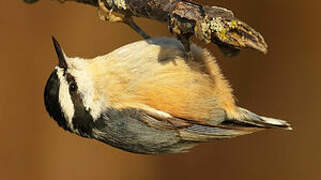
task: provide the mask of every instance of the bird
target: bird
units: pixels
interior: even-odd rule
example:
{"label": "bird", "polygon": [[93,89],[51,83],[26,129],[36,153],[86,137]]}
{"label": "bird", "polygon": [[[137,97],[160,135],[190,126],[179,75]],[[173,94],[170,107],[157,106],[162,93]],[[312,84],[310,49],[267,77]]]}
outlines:
{"label": "bird", "polygon": [[190,46],[194,58],[190,60],[185,59],[183,45],[176,39],[164,37],[158,37],[131,43],[123,46],[107,54],[93,58],[69,57],[65,54],[58,41],[52,36],[53,43],[58,57],[58,64],[49,77],[44,90],[44,104],[49,115],[65,130],[83,137],[93,139],[129,152],[143,154],[159,154],[187,152],[196,145],[206,142],[212,142],[218,139],[226,139],[252,133],[271,128],[277,128],[287,130],[292,130],[291,125],[286,121],[258,115],[244,108],[237,106],[234,97],[231,86],[222,73],[214,57],[207,49],[203,49],[195,45]]}

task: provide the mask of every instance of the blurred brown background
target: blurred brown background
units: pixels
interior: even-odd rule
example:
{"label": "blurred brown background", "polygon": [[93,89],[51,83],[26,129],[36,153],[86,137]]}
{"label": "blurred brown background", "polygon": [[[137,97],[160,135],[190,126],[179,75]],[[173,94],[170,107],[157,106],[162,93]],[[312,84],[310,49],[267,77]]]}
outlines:
{"label": "blurred brown background", "polygon": [[[224,57],[213,44],[206,46],[216,55],[225,74],[232,84],[239,104],[261,114],[285,119],[291,122],[294,128],[293,132],[271,130],[237,138],[200,145],[190,153],[173,155],[147,156],[128,153],[92,140],[85,139],[63,131],[46,113],[43,102],[43,92],[46,80],[56,64],[57,60],[50,38],[54,34],[70,56],[92,57],[107,53],[121,46],[141,39],[137,34],[124,25],[107,23],[98,20],[95,8],[75,3],[60,4],[54,1],[43,0],[33,5],[28,5],[19,0],[0,0],[0,63],[1,67],[0,76],[0,116],[1,124],[0,138],[1,142],[0,155],[0,179],[49,180],[121,179],[149,179],[153,180],[168,179],[242,179],[246,180],[255,179],[265,180],[277,179],[282,180],[289,179],[321,179],[321,77],[320,40],[321,24],[320,1],[236,0],[209,1],[205,3],[226,7],[234,11],[237,16],[263,34],[269,45],[269,52],[266,56],[250,50],[242,51],[240,55],[234,58]],[[154,36],[169,36],[167,26],[150,20],[139,20],[138,23],[149,33]]]}

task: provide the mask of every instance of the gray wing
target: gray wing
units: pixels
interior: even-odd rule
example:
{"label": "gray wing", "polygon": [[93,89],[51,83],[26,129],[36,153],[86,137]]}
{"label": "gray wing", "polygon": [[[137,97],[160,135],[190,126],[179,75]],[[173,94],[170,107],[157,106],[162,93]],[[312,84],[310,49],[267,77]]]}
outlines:
{"label": "gray wing", "polygon": [[127,144],[147,143],[146,144],[154,147],[158,147],[158,144],[168,145],[176,143],[182,140],[190,140],[196,142],[206,141],[210,139],[225,138],[246,134],[253,132],[253,130],[249,131],[246,127],[231,125],[227,125],[223,124],[227,121],[221,119],[226,118],[225,113],[221,113],[216,112],[215,117],[213,115],[213,120],[202,122],[174,117],[166,118],[144,110],[140,110],[132,108],[120,110],[110,109],[104,113],[103,117],[95,121],[97,129],[102,133],[106,133],[103,138],[107,136],[118,144],[124,142]]}
{"label": "gray wing", "polygon": [[186,141],[181,138],[178,133],[172,126],[165,122],[162,122],[151,117],[135,109],[124,109],[120,111],[113,109],[108,109],[103,116],[95,121],[95,127],[93,130],[93,134],[94,138],[100,141],[110,145],[114,147],[122,149],[126,151],[138,153],[148,154],[169,153],[173,153],[184,152],[196,145],[195,142]]}

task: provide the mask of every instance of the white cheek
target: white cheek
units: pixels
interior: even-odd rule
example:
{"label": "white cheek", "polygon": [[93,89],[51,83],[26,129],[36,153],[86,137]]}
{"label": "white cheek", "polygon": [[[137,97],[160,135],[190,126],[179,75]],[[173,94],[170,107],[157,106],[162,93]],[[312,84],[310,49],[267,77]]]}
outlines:
{"label": "white cheek", "polygon": [[95,120],[99,118],[106,108],[106,102],[103,96],[99,96],[95,90],[94,85],[94,84],[91,78],[91,74],[89,74],[89,63],[85,60],[78,58],[71,58],[69,59],[68,60],[68,65],[75,68],[71,68],[67,71],[70,73],[74,76],[76,82],[78,87],[78,91],[80,92],[84,107],[85,107],[88,112],[90,110],[91,117]]}
{"label": "white cheek", "polygon": [[65,79],[63,75],[63,69],[56,67],[57,71],[58,77],[60,81],[59,97],[59,101],[63,112],[66,120],[68,121],[69,127],[73,130],[72,118],[73,118],[75,112],[73,103],[71,97],[69,93],[69,88],[68,83]]}

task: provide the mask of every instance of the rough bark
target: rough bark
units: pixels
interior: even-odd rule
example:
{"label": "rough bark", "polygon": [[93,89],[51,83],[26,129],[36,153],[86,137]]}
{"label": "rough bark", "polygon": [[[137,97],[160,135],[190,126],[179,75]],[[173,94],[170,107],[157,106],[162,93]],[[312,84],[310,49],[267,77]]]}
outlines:
{"label": "rough bark", "polygon": [[[257,50],[263,53],[267,53],[267,45],[261,34],[242,21],[238,20],[230,10],[215,6],[206,6],[190,0],[56,0],[60,2],[75,2],[82,3],[94,6],[98,8],[99,16],[103,21],[118,22],[122,22],[127,24],[137,32],[144,38],[149,38],[149,36],[140,28],[135,24],[132,17],[142,17],[157,20],[168,24],[170,31],[175,34],[178,39],[182,42],[187,52],[189,52],[190,42],[190,37],[194,35],[199,39],[207,43],[211,42],[217,44],[226,54],[231,55],[236,53],[239,49],[249,47]],[[25,2],[33,2],[36,0],[25,0]]]}

